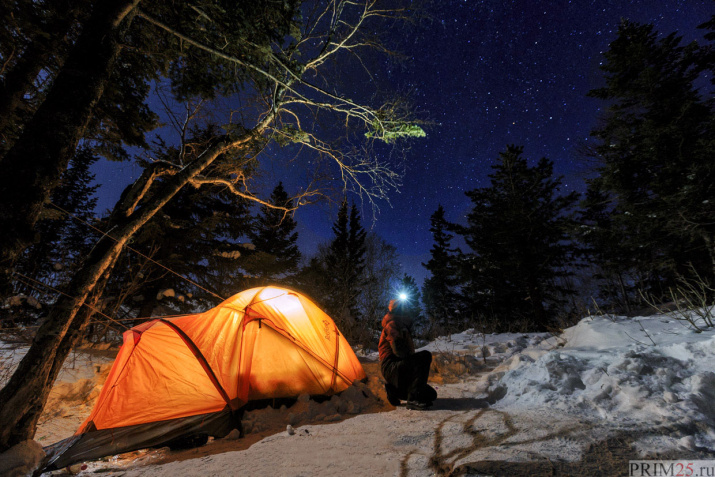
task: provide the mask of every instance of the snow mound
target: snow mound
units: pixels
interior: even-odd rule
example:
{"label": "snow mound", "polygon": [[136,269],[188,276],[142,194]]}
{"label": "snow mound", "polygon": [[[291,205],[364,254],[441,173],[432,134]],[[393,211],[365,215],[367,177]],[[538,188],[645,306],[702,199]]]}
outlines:
{"label": "snow mound", "polygon": [[288,408],[284,405],[277,409],[269,407],[245,412],[242,421],[244,432],[251,433],[284,427],[288,425],[295,427],[306,423],[333,422],[340,421],[349,416],[359,414],[381,403],[380,397],[375,395],[366,383],[356,381],[339,395],[333,395],[330,399],[320,402],[313,400],[306,394],[299,396],[295,404]]}
{"label": "snow mound", "polygon": [[715,329],[696,334],[679,323],[662,316],[632,319],[587,318],[565,331],[561,340],[546,340],[553,349],[528,349],[508,360],[495,370],[497,377],[491,384],[488,393],[499,400],[496,407],[506,409],[544,407],[585,418],[613,420],[625,426],[637,423],[677,430],[682,436],[677,445],[683,448],[715,450],[715,374],[711,371],[715,356]]}

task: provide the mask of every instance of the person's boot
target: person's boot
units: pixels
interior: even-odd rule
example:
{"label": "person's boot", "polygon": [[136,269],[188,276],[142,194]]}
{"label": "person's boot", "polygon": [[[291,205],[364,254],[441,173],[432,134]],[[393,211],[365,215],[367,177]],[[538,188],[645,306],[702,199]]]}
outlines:
{"label": "person's boot", "polygon": [[424,403],[416,401],[407,401],[405,404],[405,408],[411,410],[425,410],[429,408],[432,404],[431,402],[429,403]]}
{"label": "person's boot", "polygon": [[396,387],[389,383],[385,383],[385,388],[387,395],[388,402],[395,407],[400,406],[401,402],[399,398],[399,393]]}

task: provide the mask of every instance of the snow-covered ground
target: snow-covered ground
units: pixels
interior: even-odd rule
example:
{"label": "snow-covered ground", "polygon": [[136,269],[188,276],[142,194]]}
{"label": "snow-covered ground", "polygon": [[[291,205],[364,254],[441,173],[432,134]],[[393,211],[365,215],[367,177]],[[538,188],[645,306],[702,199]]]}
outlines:
{"label": "snow-covered ground", "polygon": [[[94,472],[128,476],[282,475],[286,476],[383,475],[418,476],[455,474],[484,475],[613,475],[626,473],[629,458],[715,459],[715,328],[698,334],[669,315],[633,318],[599,316],[586,318],[556,337],[548,334],[515,334],[481,335],[470,330],[437,340],[424,347],[434,352],[432,383],[440,394],[431,411],[413,411],[386,405],[374,353],[363,359],[369,381],[330,401],[316,404],[305,396],[292,408],[251,411],[246,418],[248,436],[242,440],[222,439],[189,451],[171,452],[165,449],[136,452],[72,468],[84,476]],[[40,424],[39,437],[54,419],[50,418]],[[66,429],[69,436],[76,426]]]}

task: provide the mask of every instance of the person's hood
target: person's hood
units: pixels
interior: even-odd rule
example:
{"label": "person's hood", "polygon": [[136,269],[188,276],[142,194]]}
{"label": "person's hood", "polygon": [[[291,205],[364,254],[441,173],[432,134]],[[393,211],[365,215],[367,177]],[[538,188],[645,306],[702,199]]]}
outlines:
{"label": "person's hood", "polygon": [[392,312],[388,312],[382,319],[382,327],[385,328],[389,322],[393,322],[397,325],[401,327],[410,327],[412,320],[408,316],[404,315],[397,314]]}

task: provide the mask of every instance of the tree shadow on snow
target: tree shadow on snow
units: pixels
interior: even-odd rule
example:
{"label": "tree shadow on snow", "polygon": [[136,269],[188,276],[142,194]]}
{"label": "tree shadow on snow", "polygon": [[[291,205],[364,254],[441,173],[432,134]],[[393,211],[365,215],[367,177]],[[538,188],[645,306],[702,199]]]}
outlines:
{"label": "tree shadow on snow", "polygon": [[[520,433],[507,412],[487,408],[486,400],[474,399],[442,399],[443,402],[456,401],[470,409],[479,406],[479,410],[461,424],[463,433],[471,439],[469,444],[447,450],[444,441],[444,426],[460,415],[452,415],[441,421],[435,429],[432,454],[428,459],[428,468],[438,476],[461,476],[476,475],[529,477],[582,475],[595,476],[627,476],[629,472],[629,460],[643,459],[635,448],[634,443],[643,437],[653,435],[673,435],[674,429],[666,427],[637,432],[630,430],[620,431],[600,441],[592,443],[585,449],[579,461],[569,462],[550,460],[547,456],[524,462],[513,462],[498,460],[479,460],[471,462],[464,462],[470,455],[483,448],[498,447],[506,448],[566,437],[577,431],[583,431],[584,427],[554,430],[539,438],[514,440]],[[704,449],[696,451],[672,451],[647,457],[649,459],[677,460],[690,459],[701,460],[715,458],[715,453]],[[400,477],[410,477],[409,460],[420,451],[412,451],[403,457],[400,466]],[[480,419],[488,413],[498,413],[502,421],[501,425],[479,423]],[[459,410],[459,406],[444,409]]]}
{"label": "tree shadow on snow", "polygon": [[462,411],[466,411],[480,409],[484,409],[490,406],[487,399],[482,399],[465,397],[457,398],[438,398],[434,402],[432,408],[431,406],[430,411],[439,410]]}

